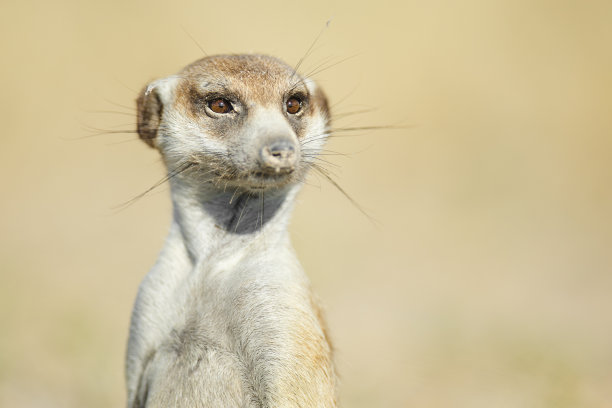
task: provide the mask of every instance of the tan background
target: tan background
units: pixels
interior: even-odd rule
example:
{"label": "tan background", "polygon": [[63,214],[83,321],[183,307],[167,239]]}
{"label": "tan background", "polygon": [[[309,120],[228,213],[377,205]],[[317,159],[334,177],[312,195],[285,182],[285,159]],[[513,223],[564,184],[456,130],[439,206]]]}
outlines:
{"label": "tan background", "polygon": [[331,140],[328,149],[349,154],[331,157],[338,181],[377,222],[371,222],[328,183],[313,177],[301,195],[292,226],[295,246],[326,308],[342,375],[342,400],[345,407],[612,407],[612,7],[610,2],[500,1],[288,2],[130,1],[3,1],[0,5],[0,323],[0,407],[114,407],[124,405],[123,357],[130,311],[138,283],[154,261],[169,225],[170,209],[166,186],[120,212],[112,209],[155,183],[164,174],[156,154],[130,134],[87,137],[97,129],[132,129],[135,92],[149,80],[172,73],[203,55],[187,32],[209,53],[264,52],[296,64],[330,17],[334,19],[302,66],[305,73],[326,62],[350,59],[314,76],[328,92],[336,114],[374,107],[372,112],[338,119],[335,126],[407,125],[407,129],[364,132]]}

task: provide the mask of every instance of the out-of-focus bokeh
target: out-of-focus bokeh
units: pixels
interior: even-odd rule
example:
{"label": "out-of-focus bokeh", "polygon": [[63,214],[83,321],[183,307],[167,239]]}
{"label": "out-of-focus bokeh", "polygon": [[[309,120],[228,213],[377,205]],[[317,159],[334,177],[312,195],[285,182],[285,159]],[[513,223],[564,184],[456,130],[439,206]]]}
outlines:
{"label": "out-of-focus bokeh", "polygon": [[300,68],[325,87],[337,116],[334,127],[393,126],[399,129],[336,133],[327,148],[347,156],[326,156],[337,181],[374,221],[365,216],[331,184],[314,176],[301,194],[291,226],[295,247],[326,309],[341,374],[341,399],[344,407],[612,407],[612,4],[608,1],[376,1],[258,2],[164,1],[7,1],[0,3],[0,406],[30,408],[115,407],[124,405],[123,362],[130,312],[139,282],[155,260],[170,222],[169,190],[164,185],[123,210],[115,208],[164,177],[158,155],[130,134],[95,134],[99,131],[134,130],[134,98],[147,81],[172,73],[206,53],[262,52],[296,65],[321,31],[325,30]]}

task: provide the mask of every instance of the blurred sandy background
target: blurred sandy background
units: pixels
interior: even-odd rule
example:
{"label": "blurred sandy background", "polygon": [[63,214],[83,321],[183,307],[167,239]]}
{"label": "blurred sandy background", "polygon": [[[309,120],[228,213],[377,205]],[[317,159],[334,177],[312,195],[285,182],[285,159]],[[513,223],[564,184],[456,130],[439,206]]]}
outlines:
{"label": "blurred sandy background", "polygon": [[259,2],[159,1],[3,1],[0,5],[0,195],[0,407],[118,407],[124,405],[123,360],[129,317],[138,283],[155,260],[170,222],[168,190],[164,186],[121,212],[112,209],[148,188],[164,175],[156,153],[128,133],[90,137],[91,129],[132,129],[135,94],[147,81],[170,74],[203,55],[191,36],[209,53],[264,52],[296,64],[330,17],[334,19],[301,69],[305,73],[325,63],[352,58],[314,76],[328,92],[336,114],[374,108],[372,112],[338,119],[335,126],[408,125],[407,129],[364,132],[331,140],[329,149],[350,155],[332,157],[338,181],[377,222],[371,222],[328,183],[313,177],[303,192],[292,223],[293,242],[325,306],[342,373],[342,401],[344,407],[612,407],[612,7],[610,2],[497,1],[361,2]]}

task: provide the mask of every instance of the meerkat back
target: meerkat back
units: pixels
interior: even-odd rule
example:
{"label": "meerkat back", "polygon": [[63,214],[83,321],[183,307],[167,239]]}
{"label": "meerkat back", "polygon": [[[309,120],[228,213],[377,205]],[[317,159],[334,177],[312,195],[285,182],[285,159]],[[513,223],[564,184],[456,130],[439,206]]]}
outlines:
{"label": "meerkat back", "polygon": [[138,132],[142,140],[159,151],[167,169],[173,207],[173,219],[166,242],[155,265],[141,283],[132,315],[126,363],[129,408],[154,407],[336,407],[336,380],[331,347],[318,306],[311,292],[309,282],[291,248],[287,227],[295,196],[328,137],[331,122],[326,97],[314,82],[297,74],[291,67],[275,58],[258,55],[219,55],[198,60],[175,75],[155,81],[145,87],[138,98]]}

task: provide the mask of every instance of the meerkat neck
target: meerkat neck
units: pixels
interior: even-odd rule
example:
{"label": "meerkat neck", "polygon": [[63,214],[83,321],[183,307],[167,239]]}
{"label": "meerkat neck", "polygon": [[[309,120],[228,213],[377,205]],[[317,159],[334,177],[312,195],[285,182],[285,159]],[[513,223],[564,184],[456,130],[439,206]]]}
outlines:
{"label": "meerkat neck", "polygon": [[186,248],[192,262],[203,260],[220,249],[228,250],[232,248],[238,250],[257,241],[265,239],[270,245],[287,239],[287,227],[295,196],[299,189],[299,185],[291,185],[278,189],[262,191],[242,191],[229,188],[225,191],[210,185],[193,186],[179,181],[172,183],[173,221],[179,228]]}

